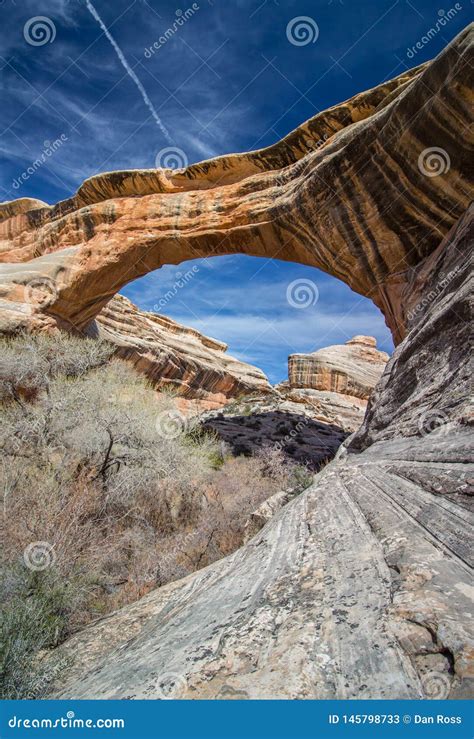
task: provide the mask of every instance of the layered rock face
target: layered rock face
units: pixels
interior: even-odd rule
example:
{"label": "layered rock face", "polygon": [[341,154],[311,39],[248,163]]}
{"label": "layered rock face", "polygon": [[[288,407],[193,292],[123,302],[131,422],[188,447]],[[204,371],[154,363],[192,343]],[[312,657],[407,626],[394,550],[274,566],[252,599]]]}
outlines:
{"label": "layered rock face", "polygon": [[346,431],[354,432],[359,428],[369,398],[384,369],[389,356],[386,352],[377,350],[375,337],[366,336],[355,336],[343,345],[336,345],[321,349],[311,354],[300,354],[290,355],[288,362],[288,383],[282,383],[278,388],[290,401],[308,404],[318,413],[316,417],[339,426]]}
{"label": "layered rock face", "polygon": [[424,280],[425,305],[414,315],[412,329],[390,359],[371,399],[362,429],[348,440],[335,460],[316,476],[313,486],[283,508],[243,549],[195,574],[151,593],[139,602],[105,618],[72,637],[58,653],[73,660],[54,695],[63,698],[312,698],[452,698],[472,696],[474,637],[472,621],[472,479],[472,434],[469,429],[469,339],[473,280],[468,257],[472,244],[472,213],[465,216],[436,252],[413,273],[415,285]]}
{"label": "layered rock face", "polygon": [[99,336],[116,345],[118,355],[134,364],[137,370],[145,374],[158,390],[170,389],[186,400],[195,402],[186,404],[192,412],[220,407],[233,397],[256,391],[264,395],[272,391],[265,374],[257,368],[239,361],[226,353],[227,345],[204,335],[194,329],[183,326],[165,316],[140,310],[124,297],[119,295],[112,299],[88,328],[88,333]]}
{"label": "layered rock face", "polygon": [[376,341],[373,337],[355,336],[343,345],[337,345],[322,349],[310,354],[300,354],[290,355],[288,366],[289,388],[308,388],[320,391],[334,392],[367,400],[381,375],[389,357],[387,353],[376,350]]}
{"label": "layered rock face", "polygon": [[410,282],[411,269],[432,252],[468,205],[473,194],[468,175],[472,68],[472,27],[462,32],[435,60],[315,116],[273,147],[248,154],[226,156],[191,166],[182,171],[160,170],[105,173],[85,182],[74,197],[53,207],[41,207],[37,202],[5,203],[0,210],[0,295],[4,329],[14,330],[28,321],[48,331],[54,322],[84,330],[123,285],[164,264],[177,264],[185,259],[238,252],[295,261],[321,268],[372,299],[381,308],[397,342],[407,333],[405,302],[399,298]]}

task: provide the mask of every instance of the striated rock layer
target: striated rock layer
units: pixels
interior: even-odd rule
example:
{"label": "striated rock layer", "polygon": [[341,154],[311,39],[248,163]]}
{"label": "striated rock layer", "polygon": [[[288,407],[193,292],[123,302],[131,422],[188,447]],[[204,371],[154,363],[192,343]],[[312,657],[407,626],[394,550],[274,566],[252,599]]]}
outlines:
{"label": "striated rock layer", "polygon": [[310,354],[300,354],[290,355],[288,363],[288,382],[277,387],[290,402],[299,402],[312,409],[313,416],[341,427],[346,431],[356,431],[362,421],[368,399],[381,375],[389,358],[387,353],[377,350],[375,337],[355,336],[343,345],[336,345],[322,349]]}
{"label": "striated rock layer", "polygon": [[123,296],[117,295],[112,299],[88,328],[88,333],[99,336],[116,345],[118,355],[132,362],[137,369],[148,377],[157,389],[170,389],[184,398],[198,401],[192,406],[196,410],[219,408],[231,398],[251,392],[270,393],[272,389],[264,373],[257,368],[240,361],[226,354],[227,345],[204,335],[192,328],[183,326],[169,318],[158,314],[142,311]]}
{"label": "striated rock layer", "polygon": [[[469,176],[472,92],[472,27],[464,30],[436,59],[315,116],[275,145],[256,152],[219,157],[181,170],[142,170],[101,174],[85,182],[73,198],[48,208],[25,200],[0,207],[0,298],[4,330],[15,330],[29,320],[36,328],[49,330],[54,322],[83,330],[123,285],[167,263],[177,264],[186,259],[239,252],[264,257],[276,257],[315,266],[343,280],[356,291],[371,298],[381,308],[397,342],[407,333],[406,303],[400,299],[410,281],[412,268],[431,253],[464,211],[473,196]],[[46,291],[24,288],[41,278],[48,283]]]}
{"label": "striated rock layer", "polygon": [[348,433],[355,432],[361,425],[367,405],[367,400],[336,392],[322,391],[304,388],[289,388],[287,383],[281,383],[277,388],[283,399],[285,407],[290,408],[295,412],[303,413],[324,424],[330,424]]}
{"label": "striated rock layer", "polygon": [[376,341],[373,337],[355,336],[343,345],[337,345],[322,349],[310,354],[298,354],[290,355],[288,366],[289,388],[308,388],[320,391],[334,392],[367,400],[381,375],[389,357],[387,353],[376,350]]}
{"label": "striated rock layer", "polygon": [[77,633],[55,655],[72,659],[53,696],[64,698],[221,698],[455,698],[472,696],[474,634],[472,618],[473,517],[472,504],[472,432],[469,428],[469,342],[473,280],[468,257],[472,244],[472,212],[467,214],[434,254],[413,272],[414,284],[424,281],[425,306],[413,318],[411,331],[395,350],[372,397],[362,429],[347,441],[335,460],[325,467],[308,490],[280,510],[255,537],[234,554],[180,581],[168,585]]}

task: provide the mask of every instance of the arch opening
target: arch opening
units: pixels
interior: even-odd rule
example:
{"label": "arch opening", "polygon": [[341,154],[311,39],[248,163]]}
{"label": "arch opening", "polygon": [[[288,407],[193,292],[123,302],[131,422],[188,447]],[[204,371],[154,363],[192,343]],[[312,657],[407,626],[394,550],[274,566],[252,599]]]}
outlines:
{"label": "arch opening", "polygon": [[308,354],[331,345],[343,344],[355,335],[373,336],[380,350],[390,353],[393,349],[393,339],[382,314],[371,300],[354,292],[342,281],[315,268],[293,262],[236,254],[184,261],[177,265],[166,265],[128,284],[119,292],[142,310],[163,314],[183,325],[194,328],[203,334],[226,344],[228,353],[242,361],[259,367],[266,375],[272,385],[285,381],[288,373],[288,356],[294,354]]}
{"label": "arch opening", "polygon": [[128,285],[104,309],[94,323],[99,335],[117,345],[120,354],[150,378],[157,390],[173,391],[179,411],[197,419],[201,429],[219,437],[237,455],[253,455],[270,447],[316,471],[333,456],[346,437],[360,426],[370,394],[383,371],[391,347],[391,336],[378,309],[369,300],[354,293],[339,279],[300,264],[234,254],[165,266]]}

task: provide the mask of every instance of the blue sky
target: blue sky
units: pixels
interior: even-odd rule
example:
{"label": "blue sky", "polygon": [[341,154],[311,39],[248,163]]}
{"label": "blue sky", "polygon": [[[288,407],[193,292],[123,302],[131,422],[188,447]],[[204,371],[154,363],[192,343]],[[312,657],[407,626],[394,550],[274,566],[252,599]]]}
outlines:
{"label": "blue sky", "polygon": [[[85,178],[103,170],[154,167],[164,147],[178,148],[189,163],[211,156],[267,146],[316,113],[436,55],[470,20],[473,8],[469,1],[439,3],[426,0],[235,0],[182,0],[93,0],[93,4],[132,69],[134,82],[84,0],[0,0],[1,73],[0,140],[1,173],[0,200],[34,196],[51,203],[71,195]],[[285,378],[287,355],[345,341],[355,333],[375,334],[381,347],[391,350],[391,339],[379,310],[340,282],[310,267],[240,256],[231,256],[165,267],[125,287],[123,292],[141,307],[161,312],[227,342],[232,353],[263,368],[274,382]],[[287,300],[288,287],[296,280],[311,280],[319,296],[304,309]],[[300,15],[312,35],[308,43],[297,45],[287,28]],[[454,5],[460,10],[420,49],[409,51]],[[62,145],[29,177],[22,176],[50,143],[62,137]],[[195,8],[154,53],[147,52],[186,10]],[[38,15],[48,36],[34,35]],[[174,288],[192,268],[196,268],[183,288]],[[163,303],[163,297],[170,289],[175,295]],[[155,114],[142,98],[144,90]]]}

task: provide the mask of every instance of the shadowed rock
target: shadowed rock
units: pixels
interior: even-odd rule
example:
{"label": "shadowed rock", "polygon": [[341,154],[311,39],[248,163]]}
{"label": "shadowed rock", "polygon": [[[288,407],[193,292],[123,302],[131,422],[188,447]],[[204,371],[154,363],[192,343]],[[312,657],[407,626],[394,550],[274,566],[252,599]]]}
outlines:
{"label": "shadowed rock", "polygon": [[[278,409],[278,402],[272,399],[266,402],[259,399],[253,404],[254,410],[243,416],[233,412],[228,415],[226,407],[218,413],[208,416],[202,425],[203,429],[217,434],[220,439],[228,444],[234,455],[251,455],[269,448],[280,450],[284,455],[317,471],[328,461],[333,458],[337,450],[348,435],[341,427],[313,420],[309,412],[305,414],[287,410]],[[277,406],[274,410],[258,410],[262,407],[270,407]]]}
{"label": "shadowed rock", "polygon": [[356,431],[362,422],[368,399],[382,373],[388,358],[387,353],[376,350],[376,341],[373,337],[355,336],[344,345],[327,347],[311,354],[291,355],[288,362],[289,380],[276,386],[272,393],[250,394],[232,401],[219,411],[206,414],[202,427],[215,433],[230,446],[235,454],[252,454],[267,447],[277,448],[294,460],[317,471],[333,457],[348,433]]}
{"label": "shadowed rock", "polygon": [[290,355],[288,362],[289,380],[276,386],[271,394],[248,394],[243,398],[234,400],[217,412],[206,413],[202,427],[215,433],[230,446],[235,454],[251,454],[266,447],[276,448],[292,459],[316,471],[332,459],[340,445],[350,432],[356,431],[362,422],[368,399],[383,371],[389,355],[377,350],[375,337],[355,336],[344,345],[331,346],[310,354]]}

